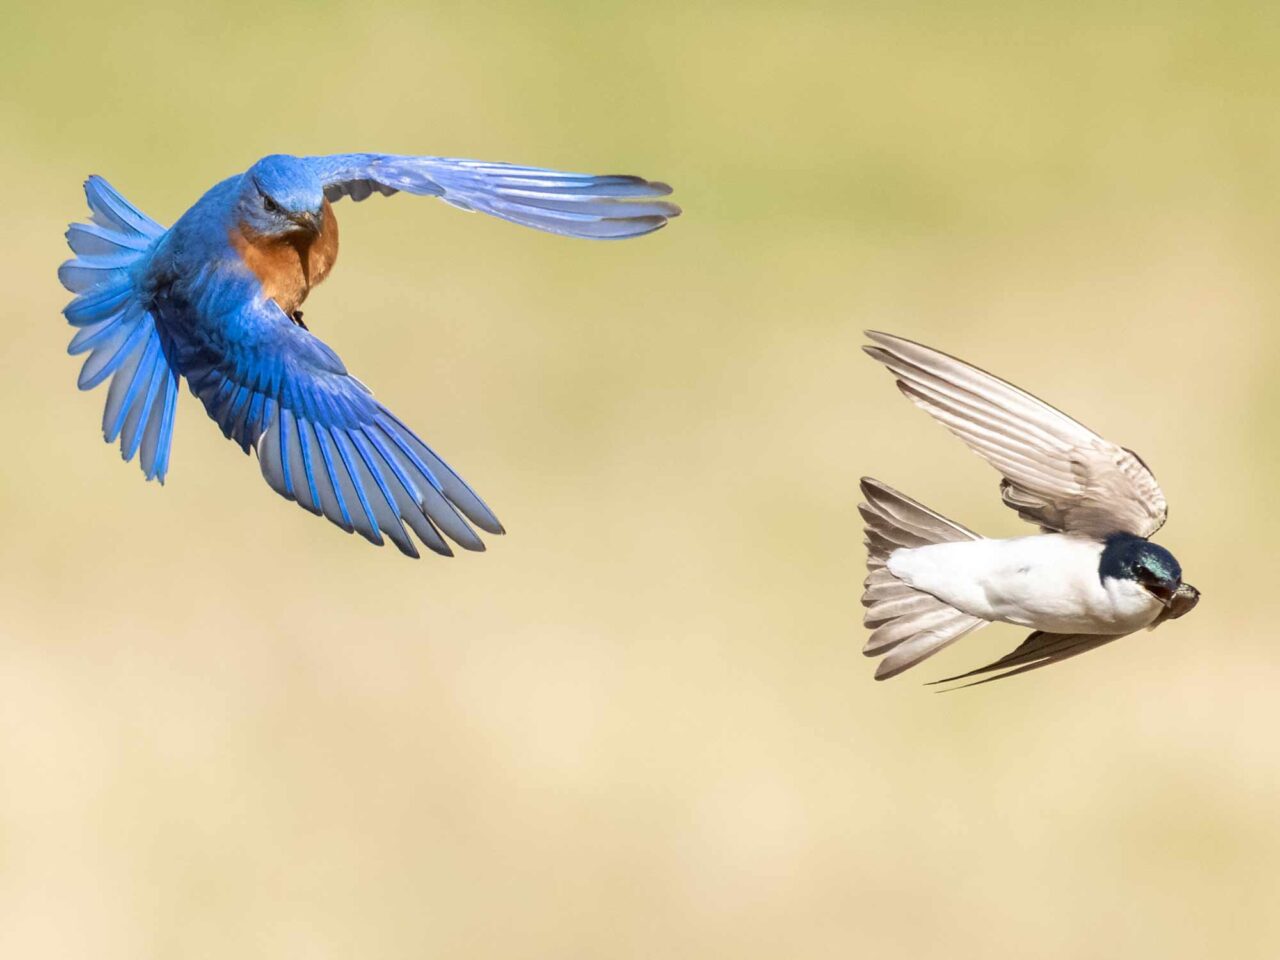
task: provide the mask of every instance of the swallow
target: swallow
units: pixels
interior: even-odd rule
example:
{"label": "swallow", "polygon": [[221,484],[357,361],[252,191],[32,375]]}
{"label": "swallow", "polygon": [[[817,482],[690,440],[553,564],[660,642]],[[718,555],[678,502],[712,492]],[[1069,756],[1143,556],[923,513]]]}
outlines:
{"label": "swallow", "polygon": [[1024,390],[955,357],[896,336],[868,330],[866,353],[889,369],[901,391],[1001,473],[1000,496],[1023,519],[1039,526],[1039,534],[1006,539],[985,538],[872,478],[861,479],[868,574],[863,586],[864,624],[872,630],[863,653],[880,659],[875,675],[877,681],[894,677],[963,637],[996,621],[1033,630],[1014,651],[982,667],[934,682],[945,683],[992,674],[965,687],[1002,679],[1077,656],[1144,628],[1150,629],[1189,613],[1199,601],[1199,590],[1183,581],[1181,565],[1168,550],[1150,540],[1167,519],[1167,502],[1152,472],[1136,453],[1109,441]]}

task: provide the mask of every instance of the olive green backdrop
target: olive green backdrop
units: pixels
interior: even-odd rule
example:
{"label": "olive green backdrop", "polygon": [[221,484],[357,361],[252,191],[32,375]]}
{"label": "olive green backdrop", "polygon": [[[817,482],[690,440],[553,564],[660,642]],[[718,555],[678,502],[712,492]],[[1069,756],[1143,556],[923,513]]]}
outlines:
{"label": "olive green backdrop", "polygon": [[[7,8],[0,44],[3,522],[0,538],[0,956],[42,958],[420,958],[1275,957],[1280,937],[1280,701],[1276,636],[1277,330],[1280,308],[1280,15],[1272,4],[658,3],[207,4],[191,9],[48,1]],[[308,324],[478,489],[510,529],[485,555],[411,562],[347,536],[275,496],[184,390],[168,486],[147,485],[98,435],[104,393],[78,394],[56,273],[65,222],[85,215],[80,180],[95,171],[165,224],[209,186],[266,153],[357,150],[458,155],[669,179],[687,213],[662,233],[629,243],[595,244],[544,236],[414,197],[339,205],[344,250],[332,279],[307,303]],[[1051,670],[952,696],[919,685],[1010,650],[1023,632],[992,627],[888,685],[861,655],[859,475],[873,474],[986,534],[1029,532],[997,499],[996,474],[901,398],[860,348],[862,328],[881,327],[955,352],[1031,389],[1148,460],[1173,506],[1161,538],[1205,595],[1193,616]]]}

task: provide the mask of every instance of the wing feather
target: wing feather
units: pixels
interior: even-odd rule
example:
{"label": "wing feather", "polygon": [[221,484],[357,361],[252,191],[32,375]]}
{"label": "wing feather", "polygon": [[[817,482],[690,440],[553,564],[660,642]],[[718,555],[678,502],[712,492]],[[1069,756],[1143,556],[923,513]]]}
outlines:
{"label": "wing feather", "polygon": [[953,676],[931,682],[935,684],[948,683],[998,671],[1005,671],[996,675],[951,689],[957,689],[984,684],[1057,663],[1097,648],[1127,635],[1058,634],[1036,631],[1029,635],[1014,651],[984,666]]}
{"label": "wing feather", "polygon": [[1168,506],[1155,477],[1136,454],[1106,440],[1073,419],[1021,389],[963,361],[911,341],[878,332],[866,332],[874,344],[863,349],[893,373],[902,392],[1002,473],[1002,499],[1025,519],[1051,531],[1080,533],[1100,537],[1120,531],[1148,538],[1164,524]]}
{"label": "wing feather", "polygon": [[562,235],[592,239],[613,239],[637,236],[657,230],[682,211],[675,204],[659,199],[671,193],[669,185],[634,176],[579,174],[508,164],[451,158],[373,154],[348,154],[305,158],[308,164],[321,180],[331,203],[347,195],[358,202],[376,193],[387,196],[403,191],[418,195],[435,196],[460,209],[482,212],[525,226]]}
{"label": "wing feather", "polygon": [[[272,300],[261,300],[242,305],[238,321],[252,347],[236,352],[225,341],[181,344],[176,348],[179,366],[211,417],[244,449],[256,448],[265,481],[282,496],[377,545],[389,538],[405,555],[419,556],[406,527],[434,552],[449,556],[453,551],[441,532],[467,550],[484,550],[484,543],[467,522],[493,534],[504,532],[496,517],[455,472],[351,375],[333,351],[289,319]],[[121,390],[139,389],[127,384]]]}

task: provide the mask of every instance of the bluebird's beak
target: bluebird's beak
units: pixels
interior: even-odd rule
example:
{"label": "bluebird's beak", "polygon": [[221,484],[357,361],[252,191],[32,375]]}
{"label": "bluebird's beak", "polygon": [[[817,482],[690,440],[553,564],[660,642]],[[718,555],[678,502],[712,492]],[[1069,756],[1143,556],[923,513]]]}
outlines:
{"label": "bluebird's beak", "polygon": [[292,221],[304,230],[314,235],[318,235],[321,230],[321,219],[319,213],[305,212],[289,217]]}

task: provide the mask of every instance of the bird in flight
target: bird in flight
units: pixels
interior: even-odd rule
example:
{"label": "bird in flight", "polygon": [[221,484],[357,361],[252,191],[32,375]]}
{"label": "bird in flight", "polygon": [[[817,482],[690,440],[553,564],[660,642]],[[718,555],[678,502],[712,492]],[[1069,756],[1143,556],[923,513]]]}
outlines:
{"label": "bird in flight", "polygon": [[66,236],[75,257],[60,266],[59,279],[76,296],[63,312],[76,332],[68,348],[71,355],[88,353],[77,384],[86,391],[110,379],[102,424],[107,443],[118,440],[126,462],[138,454],[145,478],[163,480],[167,472],[179,379],[183,377],[225,436],[257,454],[264,479],[278,494],[381,546],[386,535],[406,556],[419,556],[405,525],[433,552],[451,556],[450,540],[469,551],[485,549],[473,526],[495,535],[505,532],[493,513],[457,474],[347,370],[335,352],[309,331],[300,309],[310,290],[329,274],[338,252],[338,228],[331,204],[341,199],[406,193],[440,198],[451,205],[564,236],[592,239],[630,238],[658,230],[681,211],[663,198],[670,187],[635,176],[580,174],[472,160],[374,154],[311,156],[272,155],[211,188],[167,230],[141,212],[97,175],[84,184],[92,220],[71,225]]}
{"label": "bird in flight", "polygon": [[930,414],[1002,474],[1002,501],[1042,530],[1039,534],[1009,539],[984,538],[872,478],[861,480],[868,570],[863,597],[865,625],[872,630],[863,653],[880,658],[875,679],[891,678],[990,622],[1007,622],[1034,630],[1013,652],[983,667],[935,682],[944,683],[994,673],[967,686],[1001,679],[1076,656],[1131,633],[1184,615],[1196,605],[1200,592],[1182,580],[1181,566],[1168,550],[1148,540],[1166,521],[1167,503],[1153,475],[1136,453],[1110,442],[1025,391],[959,359],[899,337],[868,330],[865,352],[889,369],[903,395]]}

